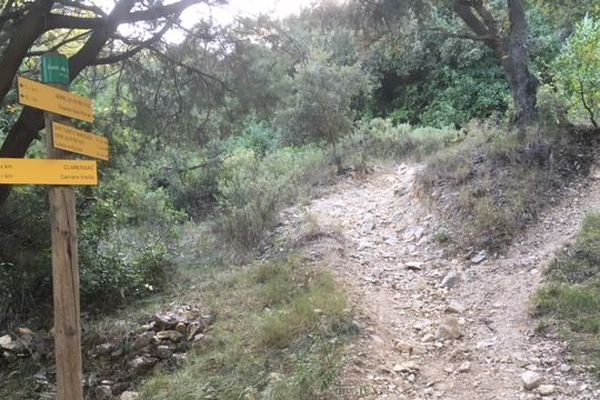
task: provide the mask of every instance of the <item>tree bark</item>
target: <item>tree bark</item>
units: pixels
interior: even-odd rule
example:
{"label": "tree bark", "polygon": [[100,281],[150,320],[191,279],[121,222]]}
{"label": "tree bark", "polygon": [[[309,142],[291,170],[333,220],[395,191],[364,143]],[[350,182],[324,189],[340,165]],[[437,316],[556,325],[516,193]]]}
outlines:
{"label": "tree bark", "polygon": [[528,27],[523,0],[507,0],[507,5],[510,27],[508,37],[502,38],[498,33],[497,24],[492,15],[483,5],[482,0],[454,0],[454,9],[457,14],[475,35],[475,39],[481,41],[494,51],[499,58],[510,88],[515,110],[514,124],[522,134],[526,127],[531,125],[538,121],[537,92],[539,85],[538,79],[530,72],[528,65],[528,53],[527,49]]}
{"label": "tree bark", "polygon": [[503,68],[509,82],[515,109],[515,116],[514,123],[522,133],[526,127],[538,122],[537,92],[540,83],[535,76],[531,73],[528,67],[528,55],[527,48],[528,26],[526,19],[525,8],[522,0],[508,0],[508,7],[510,26],[510,33],[506,41],[505,49],[507,54],[503,56],[502,61]]}
{"label": "tree bark", "polygon": [[32,45],[35,41],[45,30],[45,21],[51,10],[54,1],[42,0],[37,0],[31,7],[26,15],[16,29],[14,34],[0,60],[0,100],[4,98],[12,85],[14,77],[24,58]]}

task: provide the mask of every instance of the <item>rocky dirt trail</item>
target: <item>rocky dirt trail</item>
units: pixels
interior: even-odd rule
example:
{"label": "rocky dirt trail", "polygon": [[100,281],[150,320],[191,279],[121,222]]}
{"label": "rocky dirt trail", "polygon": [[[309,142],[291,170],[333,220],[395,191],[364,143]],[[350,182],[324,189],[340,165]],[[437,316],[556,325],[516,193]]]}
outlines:
{"label": "rocky dirt trail", "polygon": [[551,209],[500,258],[489,257],[483,252],[460,258],[450,258],[436,240],[438,226],[435,219],[414,194],[413,185],[419,166],[401,165],[396,167],[377,168],[374,173],[361,180],[349,178],[334,186],[327,195],[314,201],[303,211],[297,208],[287,210],[284,216],[286,230],[291,235],[299,235],[301,225],[312,225],[313,240],[308,241],[306,250],[311,261],[329,266],[348,287],[352,301],[356,304],[357,322],[363,328],[360,338],[350,351],[351,363],[345,370],[343,398],[354,399],[538,399],[600,399],[600,389],[587,374],[587,368],[572,360],[566,344],[558,339],[541,338],[533,333],[537,323],[528,316],[529,299],[540,283],[542,272],[557,250],[574,237],[586,212],[600,206],[600,183],[584,184],[571,188],[563,202]]}

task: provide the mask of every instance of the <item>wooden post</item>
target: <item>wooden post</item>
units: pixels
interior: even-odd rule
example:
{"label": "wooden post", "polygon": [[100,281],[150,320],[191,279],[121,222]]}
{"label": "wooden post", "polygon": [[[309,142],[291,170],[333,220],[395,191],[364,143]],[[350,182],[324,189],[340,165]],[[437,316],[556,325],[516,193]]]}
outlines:
{"label": "wooden post", "polygon": [[[72,187],[49,187],[49,194],[51,229],[54,318],[56,373],[58,400],[83,400],[82,381],[81,332],[78,244],[75,193]],[[62,56],[55,53],[42,57],[43,71],[43,81],[63,90],[68,90],[68,81],[60,83],[64,77],[50,74],[46,71],[56,72],[56,68],[47,68],[55,65],[47,61],[51,58],[54,62]],[[45,131],[47,147],[47,159],[66,159],[68,154],[53,147],[53,140],[52,123],[55,118],[54,114],[45,111]]]}

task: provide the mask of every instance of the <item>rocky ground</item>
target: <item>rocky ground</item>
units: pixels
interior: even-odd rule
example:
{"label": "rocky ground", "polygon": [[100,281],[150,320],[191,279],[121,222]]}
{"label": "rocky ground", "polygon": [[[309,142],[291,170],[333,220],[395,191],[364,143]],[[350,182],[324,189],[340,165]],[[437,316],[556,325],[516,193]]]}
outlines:
{"label": "rocky ground", "polygon": [[[136,381],[158,369],[166,371],[174,371],[185,361],[187,351],[203,342],[205,338],[204,333],[214,321],[213,316],[204,314],[196,307],[185,305],[155,315],[149,320],[143,321],[134,329],[130,326],[118,337],[99,337],[94,340],[97,344],[87,343],[90,348],[85,357],[87,362],[93,365],[84,376],[84,388],[87,400],[134,400],[139,398],[139,394],[131,390]],[[55,371],[52,366],[54,354],[52,332],[39,331],[35,332],[26,328],[17,328],[0,337],[0,366],[18,375],[19,363],[31,360],[38,365],[38,371],[35,375],[35,391],[40,399],[56,398]],[[114,321],[113,325],[118,326],[120,321]]]}
{"label": "rocky ground", "polygon": [[348,352],[351,361],[345,372],[339,398],[392,399],[565,399],[600,399],[600,388],[587,373],[589,367],[575,363],[566,344],[557,338],[541,337],[533,333],[537,323],[528,314],[530,298],[540,283],[543,270],[556,252],[576,234],[586,211],[600,207],[600,185],[591,181],[571,188],[561,203],[548,211],[539,222],[519,238],[504,256],[496,257],[479,251],[460,257],[450,257],[436,239],[439,227],[431,213],[413,193],[413,182],[419,166],[402,165],[394,168],[380,168],[363,180],[348,179],[331,188],[328,195],[312,202],[306,209],[292,208],[285,213],[282,231],[296,241],[301,232],[312,232],[305,245],[312,261],[328,265],[347,286],[356,307],[358,323],[363,327],[359,342]]}

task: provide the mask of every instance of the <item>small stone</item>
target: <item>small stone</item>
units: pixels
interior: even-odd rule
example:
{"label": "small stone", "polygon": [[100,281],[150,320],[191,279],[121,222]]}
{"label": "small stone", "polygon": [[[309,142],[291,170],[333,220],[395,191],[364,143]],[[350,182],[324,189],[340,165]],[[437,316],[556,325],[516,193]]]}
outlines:
{"label": "small stone", "polygon": [[122,400],[138,400],[140,397],[139,393],[130,391],[127,391],[122,393],[119,399]]}
{"label": "small stone", "polygon": [[553,385],[540,385],[538,389],[538,392],[543,396],[549,396],[553,394],[556,390],[556,387]]}
{"label": "small stone", "polygon": [[454,313],[461,314],[466,311],[466,307],[462,304],[458,302],[454,301],[447,306],[446,311],[449,313]]}
{"label": "small stone", "polygon": [[417,271],[421,271],[424,263],[422,262],[407,262],[406,264],[405,262],[405,266],[408,270]]}
{"label": "small stone", "polygon": [[440,288],[450,289],[454,288],[460,281],[460,277],[459,276],[455,271],[450,271],[442,280],[440,284]]}
{"label": "small stone", "polygon": [[159,340],[169,340],[173,342],[177,342],[181,340],[184,336],[183,334],[177,331],[171,330],[167,331],[161,331],[156,334],[156,338]]}
{"label": "small stone", "polygon": [[437,338],[440,340],[455,340],[460,338],[464,335],[457,319],[452,318],[448,318],[441,323],[438,328]]}
{"label": "small stone", "polygon": [[561,372],[566,373],[571,371],[572,367],[569,365],[564,363],[562,364],[561,364],[559,368]]}
{"label": "small stone", "polygon": [[187,326],[185,323],[181,322],[179,322],[176,326],[175,330],[180,333],[184,335],[187,333]]}
{"label": "small stone", "polygon": [[486,260],[487,258],[487,254],[485,250],[483,250],[478,253],[478,254],[471,258],[471,263],[475,264],[479,264]]}
{"label": "small stone", "polygon": [[16,333],[20,336],[30,336],[34,335],[33,331],[30,329],[22,327],[20,327],[16,329]]}
{"label": "small stone", "polygon": [[12,339],[10,335],[5,335],[1,337],[0,338],[0,349],[8,350],[9,351],[13,351],[16,347],[16,346]]}
{"label": "small stone", "polygon": [[154,332],[144,332],[136,339],[133,345],[134,350],[138,350],[142,349],[147,346],[152,342],[154,336]]}
{"label": "small stone", "polygon": [[425,334],[421,340],[422,343],[430,343],[435,341],[436,339],[434,335],[430,334]]}
{"label": "small stone", "polygon": [[471,367],[471,364],[468,362],[464,362],[458,367],[457,371],[460,373],[464,373],[469,371]]}
{"label": "small stone", "polygon": [[95,347],[95,351],[97,355],[102,356],[107,356],[111,354],[115,349],[116,346],[112,343],[105,343],[99,345]]}
{"label": "small stone", "polygon": [[170,330],[175,328],[179,321],[175,316],[171,315],[160,315],[158,314],[154,316],[154,321],[159,330]]}
{"label": "small stone", "polygon": [[174,353],[172,348],[168,346],[164,345],[160,345],[156,347],[155,351],[155,355],[159,358],[164,360],[170,358],[173,354]]}
{"label": "small stone", "polygon": [[153,367],[158,361],[158,360],[154,358],[147,355],[137,357],[130,362],[130,368],[134,374],[138,374],[147,370]]}
{"label": "small stone", "polygon": [[409,372],[414,373],[414,372],[419,370],[419,368],[417,364],[413,361],[408,361],[401,364],[398,364],[393,367],[393,371],[396,372]]}
{"label": "small stone", "polygon": [[543,380],[542,376],[538,373],[533,371],[526,371],[521,375],[522,383],[524,388],[529,391],[533,390],[538,387],[542,384]]}

